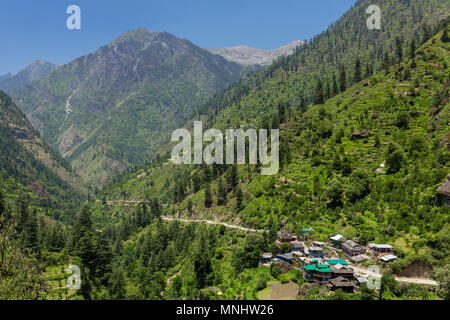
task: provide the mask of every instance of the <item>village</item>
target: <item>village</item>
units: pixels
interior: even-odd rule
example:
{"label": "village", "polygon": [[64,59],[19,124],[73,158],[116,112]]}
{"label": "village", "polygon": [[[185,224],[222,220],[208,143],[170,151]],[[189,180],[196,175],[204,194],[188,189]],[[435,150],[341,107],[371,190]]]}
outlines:
{"label": "village", "polygon": [[327,242],[316,241],[309,239],[314,231],[313,228],[301,229],[302,239],[284,230],[278,232],[277,246],[281,253],[274,254],[270,253],[263,253],[260,257],[260,266],[270,267],[273,264],[277,264],[280,268],[282,273],[288,272],[295,268],[303,271],[305,279],[310,282],[325,286],[334,291],[340,289],[348,293],[358,292],[363,282],[369,285],[370,280],[363,268],[357,266],[364,262],[383,263],[388,263],[397,260],[394,248],[388,244],[382,244],[370,243],[366,246],[362,246],[356,241],[339,234],[333,234],[328,237],[329,241]]}

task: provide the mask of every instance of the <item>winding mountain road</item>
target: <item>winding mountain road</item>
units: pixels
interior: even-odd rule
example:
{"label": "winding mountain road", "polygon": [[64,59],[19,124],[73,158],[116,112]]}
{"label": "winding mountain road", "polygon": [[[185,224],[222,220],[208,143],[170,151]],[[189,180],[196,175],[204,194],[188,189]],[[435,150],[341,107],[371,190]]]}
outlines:
{"label": "winding mountain road", "polygon": [[[189,223],[203,223],[215,225],[222,225],[228,228],[236,229],[248,232],[257,233],[262,233],[269,231],[261,229],[261,230],[243,227],[241,226],[233,225],[223,222],[204,219],[191,219],[177,218],[166,216],[161,216],[162,219],[168,221],[179,221]],[[439,284],[435,280],[423,278],[401,277],[395,276],[395,279],[400,282],[409,283],[421,284],[426,285],[433,285],[435,286]],[[355,273],[366,277],[368,276],[372,276],[380,279],[382,275],[364,268],[359,267],[352,265],[352,267]],[[106,202],[107,204],[124,203],[134,204],[137,203],[148,202],[143,200],[111,200]],[[97,202],[101,202],[101,200],[96,200]]]}

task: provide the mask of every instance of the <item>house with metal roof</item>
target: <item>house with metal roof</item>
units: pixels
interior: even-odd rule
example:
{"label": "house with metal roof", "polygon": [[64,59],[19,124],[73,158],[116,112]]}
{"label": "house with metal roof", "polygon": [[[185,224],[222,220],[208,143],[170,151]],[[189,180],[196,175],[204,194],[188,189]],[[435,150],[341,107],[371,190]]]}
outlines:
{"label": "house with metal roof", "polygon": [[354,285],[353,281],[351,281],[348,279],[340,276],[336,278],[330,280],[330,286],[332,290],[342,289],[344,292],[348,292],[349,293],[354,291]]}
{"label": "house with metal roof", "polygon": [[305,243],[300,241],[292,241],[291,243],[292,247],[292,251],[295,252],[304,252],[305,247]]}
{"label": "house with metal roof", "polygon": [[349,239],[339,234],[335,234],[337,235],[331,236],[329,238],[332,245],[333,246],[338,249],[341,248],[342,244]]}
{"label": "house with metal roof", "polygon": [[368,284],[368,280],[367,277],[361,276],[355,276],[356,281],[355,284],[355,285],[360,286],[364,283]]}
{"label": "house with metal roof", "polygon": [[345,254],[350,257],[363,254],[366,252],[366,249],[357,243],[349,239],[342,244],[342,249]]}
{"label": "house with metal roof", "polygon": [[380,261],[381,260],[384,262],[392,262],[398,259],[397,258],[395,255],[391,254],[386,254],[388,255],[384,255],[380,257]]}
{"label": "house with metal roof", "polygon": [[293,233],[288,232],[284,229],[277,233],[278,238],[277,242],[280,244],[286,243],[290,243],[293,241],[297,240],[297,237],[292,234]]}
{"label": "house with metal roof", "polygon": [[305,272],[305,278],[309,280],[310,281],[316,282],[321,284],[325,284],[329,282],[332,276],[332,272],[328,265],[324,264],[311,264],[303,266],[303,268]]}
{"label": "house with metal roof", "polygon": [[309,247],[309,256],[316,258],[322,258],[322,260],[325,256],[323,248],[314,246],[313,247]]}
{"label": "house with metal roof", "polygon": [[352,280],[354,277],[354,273],[353,269],[347,266],[344,266],[340,264],[336,264],[336,265],[330,267],[334,277],[341,277]]}
{"label": "house with metal roof", "polygon": [[394,251],[393,247],[391,245],[387,244],[380,244],[370,243],[368,246],[371,250],[378,254],[385,253],[393,253]]}
{"label": "house with metal roof", "polygon": [[347,261],[343,259],[330,259],[326,261],[329,265],[335,265],[339,264],[344,265],[348,265]]}
{"label": "house with metal roof", "polygon": [[293,254],[292,252],[288,252],[290,253],[279,254],[275,257],[278,258],[280,260],[290,263],[293,258]]}

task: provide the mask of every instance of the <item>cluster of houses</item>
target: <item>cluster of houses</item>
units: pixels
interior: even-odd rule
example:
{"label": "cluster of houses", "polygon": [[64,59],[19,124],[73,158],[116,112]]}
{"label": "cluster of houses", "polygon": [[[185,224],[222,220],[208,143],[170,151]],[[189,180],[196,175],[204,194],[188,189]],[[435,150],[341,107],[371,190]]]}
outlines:
{"label": "cluster of houses", "polygon": [[[308,246],[305,241],[299,241],[297,237],[283,229],[278,234],[277,244],[281,246],[284,244],[290,244],[292,251],[285,253],[281,253],[274,255],[271,253],[264,253],[261,257],[260,264],[270,265],[272,263],[287,263],[304,271],[305,277],[309,281],[329,286],[331,290],[341,289],[345,292],[351,292],[362,283],[368,280],[364,277],[355,276],[353,268],[349,267],[349,261],[342,259],[327,258],[327,253],[323,250],[328,244],[318,241],[310,241]],[[339,234],[334,234],[329,237],[331,246],[343,252],[349,259],[352,263],[358,263],[368,258],[367,251],[371,251],[381,262],[390,262],[396,260],[393,247],[387,244],[378,244],[372,243],[365,247],[359,244],[355,241],[347,238]],[[336,251],[329,247],[327,251]]]}

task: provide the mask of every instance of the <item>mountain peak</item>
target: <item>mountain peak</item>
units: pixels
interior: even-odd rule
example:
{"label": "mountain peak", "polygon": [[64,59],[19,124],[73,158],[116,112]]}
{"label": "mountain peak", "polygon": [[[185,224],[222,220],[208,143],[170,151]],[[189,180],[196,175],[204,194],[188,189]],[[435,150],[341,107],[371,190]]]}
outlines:
{"label": "mountain peak", "polygon": [[124,43],[131,41],[143,42],[150,41],[158,34],[157,32],[153,32],[147,29],[143,28],[138,28],[140,29],[130,30],[126,31],[120,35],[117,39],[113,40],[111,44],[115,44]]}
{"label": "mountain peak", "polygon": [[57,65],[42,59],[38,59],[33,61],[29,64],[21,71],[14,75],[10,73],[4,76],[0,76],[0,90],[9,91],[17,89],[22,87],[25,85],[46,75],[57,68]]}
{"label": "mountain peak", "polygon": [[242,65],[252,65],[257,64],[262,66],[266,66],[271,64],[273,60],[282,55],[290,54],[296,47],[303,44],[304,41],[296,40],[279,48],[272,50],[267,50],[255,48],[250,47],[243,45],[232,47],[226,47],[214,49],[205,49],[209,51],[209,52],[223,56],[227,60],[238,63]]}

